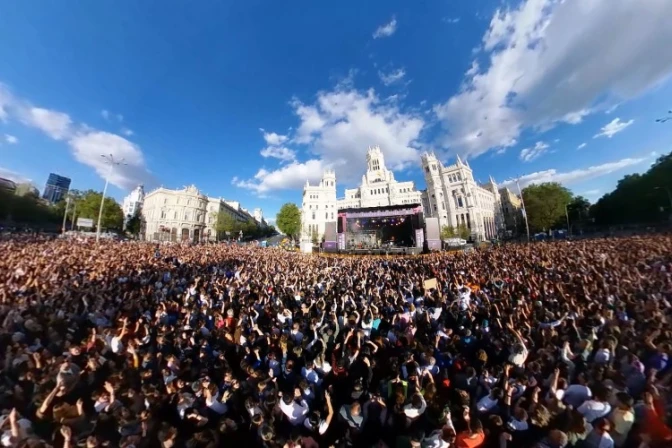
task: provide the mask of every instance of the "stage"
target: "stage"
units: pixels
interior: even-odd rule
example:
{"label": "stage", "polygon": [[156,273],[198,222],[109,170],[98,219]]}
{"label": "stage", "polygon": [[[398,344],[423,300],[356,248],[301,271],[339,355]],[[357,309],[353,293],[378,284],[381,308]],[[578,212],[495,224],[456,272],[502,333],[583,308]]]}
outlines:
{"label": "stage", "polygon": [[424,226],[422,214],[422,208],[420,204],[409,204],[407,205],[342,209],[338,211],[337,229],[335,241],[331,244],[324,244],[325,251],[332,253],[345,253],[353,255],[361,254],[372,255],[394,255],[417,254],[422,252],[424,241]]}

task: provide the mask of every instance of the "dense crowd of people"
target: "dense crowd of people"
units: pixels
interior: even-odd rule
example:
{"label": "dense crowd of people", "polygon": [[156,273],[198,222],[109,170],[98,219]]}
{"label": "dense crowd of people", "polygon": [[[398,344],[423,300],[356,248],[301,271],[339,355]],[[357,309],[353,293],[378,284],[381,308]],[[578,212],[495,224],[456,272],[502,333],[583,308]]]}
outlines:
{"label": "dense crowd of people", "polygon": [[504,246],[461,253],[438,253],[413,257],[330,257],[235,245],[163,246],[133,242],[57,240],[27,234],[0,242],[0,363],[0,446],[11,447],[269,447],[397,447],[450,448],[672,447],[669,417],[672,343],[672,236],[660,235]]}

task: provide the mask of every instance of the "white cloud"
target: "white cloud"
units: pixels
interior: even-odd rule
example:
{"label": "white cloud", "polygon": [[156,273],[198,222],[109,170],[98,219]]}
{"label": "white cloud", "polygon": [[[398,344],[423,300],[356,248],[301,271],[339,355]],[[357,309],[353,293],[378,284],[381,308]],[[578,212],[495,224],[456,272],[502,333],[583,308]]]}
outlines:
{"label": "white cloud", "polygon": [[18,142],[18,138],[14,136],[9,134],[5,134],[5,141],[10,144],[17,144]]}
{"label": "white cloud", "polygon": [[581,193],[580,194],[580,195],[585,197],[591,201],[596,199],[600,196],[601,190],[597,189],[591,189],[593,190],[588,190]]}
{"label": "white cloud", "polygon": [[378,73],[382,83],[387,86],[394,84],[400,81],[405,77],[406,73],[403,68],[398,68],[388,73],[384,73],[380,70]]}
{"label": "white cloud", "polygon": [[546,152],[549,147],[549,145],[541,141],[539,141],[532,147],[522,149],[519,156],[521,160],[526,161],[524,162],[529,162],[537,158]]}
{"label": "white cloud", "polygon": [[588,145],[585,143],[586,142],[582,143],[579,145],[578,145],[577,149],[579,150],[584,148]]}
{"label": "white cloud", "polygon": [[34,106],[29,101],[15,96],[0,82],[0,106],[6,111],[7,119],[15,119],[26,125],[40,130],[54,140],[66,142],[76,160],[90,167],[94,168],[101,177],[107,177],[109,169],[101,155],[112,154],[116,160],[125,159],[125,165],[115,168],[113,175],[109,179],[112,184],[124,189],[134,188],[137,184],[142,183],[152,182],[153,178],[145,167],[143,153],[139,147],[122,136],[97,130],[82,124],[75,123],[68,114],[58,111]]}
{"label": "white cloud", "polygon": [[294,161],[296,157],[296,152],[286,147],[282,146],[269,146],[261,150],[260,154],[265,158],[274,158],[278,159],[282,161]]}
{"label": "white cloud", "polygon": [[66,139],[71,135],[73,122],[68,114],[57,111],[36,107],[31,107],[24,110],[22,114],[22,121],[26,124],[39,129],[52,138],[56,140],[61,140]]}
{"label": "white cloud", "polygon": [[134,133],[131,129],[126,128],[122,128],[121,131],[122,134],[129,137],[135,134]]}
{"label": "white cloud", "polygon": [[396,18],[392,17],[391,21],[385,24],[378,27],[373,34],[373,38],[375,39],[388,37],[392,35],[396,32],[397,24]]}
{"label": "white cloud", "polygon": [[460,92],[444,103],[435,106],[434,111],[446,129],[442,144],[451,146],[459,152],[474,156],[495,148],[512,146],[524,129],[547,129],[560,122],[577,123],[594,110],[633,98],[666,80],[672,71],[672,53],[668,49],[672,34],[668,18],[672,16],[672,2],[664,0],[524,0],[515,9],[497,10],[482,41],[483,49],[478,61],[489,63],[482,70],[470,72],[464,79]]}
{"label": "white cloud", "polygon": [[322,171],[326,168],[321,160],[313,159],[303,163],[295,162],[284,166],[278,170],[270,171],[262,168],[256,174],[252,180],[244,180],[233,177],[232,183],[236,186],[242,188],[249,189],[260,195],[264,195],[271,191],[286,189],[298,189],[302,188],[306,181],[314,183],[319,181],[322,176]]}
{"label": "white cloud", "polygon": [[268,145],[275,146],[281,145],[286,142],[289,138],[285,135],[281,135],[273,132],[267,132],[262,128],[260,130],[263,134],[264,139]]}
{"label": "white cloud", "polygon": [[612,138],[616,134],[624,130],[628,127],[633,124],[634,120],[630,120],[626,122],[621,121],[620,118],[616,118],[610,122],[600,129],[600,132],[596,134],[593,138],[597,138],[602,137]]}
{"label": "white cloud", "polygon": [[105,120],[109,120],[110,114],[111,113],[107,110],[103,110],[101,111],[101,115]]}
{"label": "white cloud", "polygon": [[249,180],[236,179],[235,184],[262,194],[272,190],[299,188],[303,186],[306,180],[320,180],[323,168],[330,167],[335,168],[339,183],[351,184],[358,181],[366,169],[365,155],[369,146],[378,145],[383,149],[388,168],[398,170],[418,161],[417,141],[426,124],[420,115],[402,112],[397,103],[379,99],[374,90],[360,91],[340,83],[334,90],[319,92],[314,104],[305,104],[296,99],[291,104],[299,120],[299,125],[291,142],[298,144],[308,144],[308,150],[312,155],[310,160],[303,162],[297,161],[273,171],[261,169],[254,178]]}
{"label": "white cloud", "polygon": [[[521,188],[533,184],[537,184],[547,182],[557,182],[566,185],[583,181],[606,175],[644,162],[651,159],[643,156],[643,158],[628,158],[613,162],[610,162],[585,168],[578,169],[566,172],[559,172],[555,169],[550,169],[532,173],[520,177],[519,180]],[[502,183],[502,186],[510,188],[516,186],[515,178]]]}
{"label": "white cloud", "polygon": [[443,22],[449,24],[456,24],[460,22],[460,17],[450,18],[451,17],[447,17],[442,19]]}
{"label": "white cloud", "polygon": [[102,156],[111,154],[116,161],[123,161],[123,165],[115,166],[109,178],[110,183],[125,189],[135,188],[141,179],[146,178],[147,174],[144,165],[144,157],[139,147],[128,140],[118,135],[101,131],[92,131],[79,134],[73,137],[69,142],[76,160],[82,163],[94,168],[99,175],[104,178],[110,174],[110,166]]}

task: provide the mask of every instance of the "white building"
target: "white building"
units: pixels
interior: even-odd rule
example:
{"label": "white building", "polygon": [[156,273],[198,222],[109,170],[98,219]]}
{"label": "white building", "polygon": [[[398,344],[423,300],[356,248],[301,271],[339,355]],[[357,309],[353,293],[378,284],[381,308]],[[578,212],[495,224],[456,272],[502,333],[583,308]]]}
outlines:
{"label": "white building", "polygon": [[423,204],[425,216],[438,218],[439,227],[450,226],[456,228],[461,225],[466,225],[471,231],[472,236],[482,240],[496,237],[502,229],[503,224],[501,210],[500,195],[496,184],[491,176],[488,183],[481,185],[474,181],[473,173],[468,163],[463,163],[459,157],[454,165],[444,166],[434,154],[423,154],[422,159],[422,165],[427,188],[423,195]]}
{"label": "white building", "polygon": [[[244,211],[237,202],[206,196],[193,185],[180,190],[172,190],[161,187],[147,194],[144,199],[144,204],[142,208],[142,215],[146,224],[145,231],[145,239],[152,241],[214,241],[217,237],[216,226],[217,214],[221,212],[230,214],[234,219],[242,223],[249,221],[252,217]],[[230,206],[232,202],[236,207]]]}
{"label": "white building", "polygon": [[327,222],[336,222],[338,210],[353,208],[363,208],[409,204],[422,204],[422,192],[418,191],[412,181],[399,182],[395,180],[393,173],[386,168],[383,151],[377,146],[367,149],[367,172],[362,177],[362,182],[359,187],[345,190],[345,197],[337,200],[336,183],[336,176],[334,170],[325,170],[322,179],[318,185],[311,185],[307,181],[303,191],[302,210],[302,239],[309,239],[316,234],[319,241],[324,234]]}
{"label": "white building", "polygon": [[124,227],[129,219],[142,209],[143,204],[145,196],[144,187],[143,185],[139,185],[128,195],[124,198],[122,206],[124,217]]}

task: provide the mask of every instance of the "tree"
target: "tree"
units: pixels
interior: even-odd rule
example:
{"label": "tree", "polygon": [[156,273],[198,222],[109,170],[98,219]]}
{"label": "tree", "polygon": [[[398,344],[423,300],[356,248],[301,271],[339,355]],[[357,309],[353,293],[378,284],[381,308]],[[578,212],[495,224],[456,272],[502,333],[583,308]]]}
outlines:
{"label": "tree", "polygon": [[227,234],[232,235],[239,231],[239,226],[237,221],[233,217],[230,213],[223,212],[219,211],[221,212],[213,213],[216,221],[215,225],[215,229],[217,233],[217,239],[221,239],[223,235]]}
{"label": "tree", "polygon": [[296,204],[290,203],[286,203],[281,208],[276,217],[276,223],[281,232],[294,239],[299,235],[301,227],[301,213]]}
{"label": "tree", "polygon": [[591,204],[587,199],[582,196],[575,196],[567,206],[567,215],[569,219],[569,226],[572,228],[583,228],[589,216]]}
{"label": "tree", "polygon": [[129,219],[126,225],[126,231],[132,235],[136,237],[139,235],[142,228],[142,219],[141,215],[140,210],[136,210],[135,214]]}
{"label": "tree", "polygon": [[460,238],[466,240],[470,238],[471,232],[467,225],[463,224],[460,224],[457,228],[457,234],[456,236]]}
{"label": "tree", "polygon": [[602,226],[652,223],[669,220],[672,216],[672,153],[659,157],[646,173],[626,175],[619,181],[616,188],[611,192],[606,194],[591,207],[590,213],[596,224]]}
{"label": "tree", "polygon": [[452,238],[456,238],[458,235],[457,231],[454,227],[449,225],[446,225],[442,227],[441,232],[441,239],[443,240]]}
{"label": "tree", "polygon": [[546,231],[550,229],[565,217],[565,207],[572,201],[572,194],[569,190],[558,183],[552,182],[537,184],[526,187],[522,192],[529,225],[532,231]]}
{"label": "tree", "polygon": [[[92,219],[95,227],[97,224],[102,194],[92,190],[88,190],[82,194],[81,198],[76,201],[77,212],[77,216],[83,218]],[[113,198],[105,197],[104,208],[101,223],[101,229],[116,230],[120,230],[123,225],[123,211],[117,202]]]}

